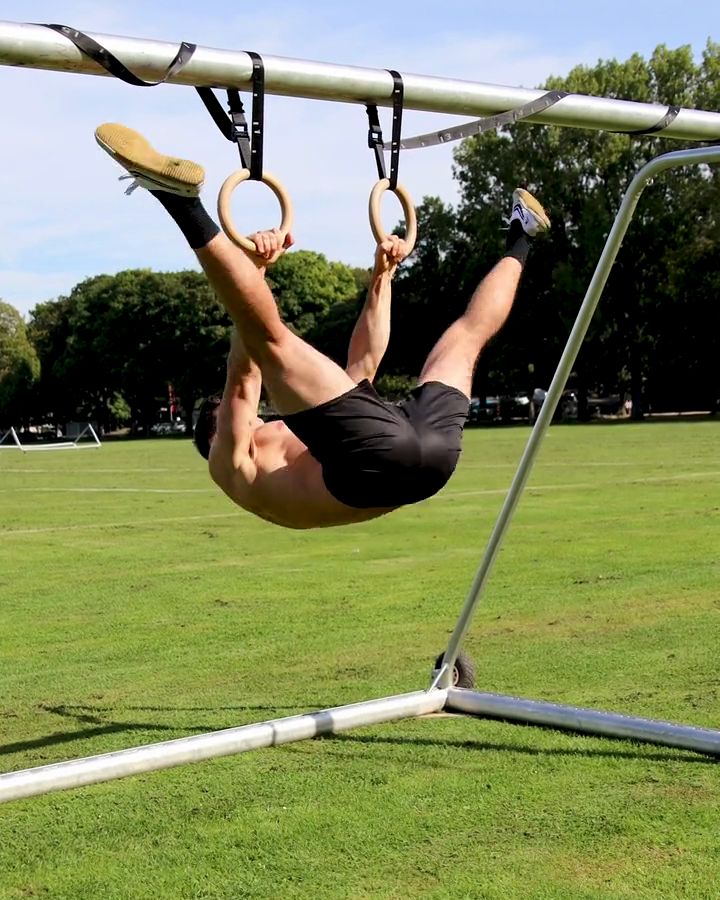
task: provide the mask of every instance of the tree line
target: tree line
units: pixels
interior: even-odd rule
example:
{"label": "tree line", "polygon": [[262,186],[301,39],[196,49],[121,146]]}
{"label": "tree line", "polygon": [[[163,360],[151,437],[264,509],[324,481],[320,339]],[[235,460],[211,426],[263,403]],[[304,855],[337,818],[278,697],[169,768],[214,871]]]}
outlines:
{"label": "tree line", "polygon": [[[553,229],[533,249],[510,321],[480,359],[474,386],[477,395],[510,393],[548,386],[626,188],[639,168],[653,156],[684,145],[659,138],[521,124],[465,140],[454,153],[454,174],[461,196],[456,206],[426,196],[418,207],[419,240],[415,252],[398,273],[394,290],[392,339],[381,372],[380,387],[393,396],[407,390],[438,335],[463,309],[475,285],[501,255],[504,243],[503,221],[513,189],[520,184],[538,195],[550,213]],[[171,389],[189,421],[199,399],[222,388],[230,324],[201,273],[190,271],[172,273],[133,270],[86,279],[64,297],[36,304],[27,322],[8,304],[0,303],[0,425],[90,419],[107,428],[126,423],[141,431],[154,422]],[[581,403],[592,392],[632,395],[633,416],[640,417],[650,408],[716,410],[720,391],[720,175],[717,168],[691,167],[663,175],[643,194],[571,377]],[[551,78],[544,88],[717,111],[720,107],[720,44],[709,42],[697,62],[690,47],[658,47],[647,61],[637,54],[623,62],[613,60],[576,68],[565,78]],[[269,276],[282,315],[292,328],[341,363],[367,287],[369,274],[307,250],[284,255]]]}

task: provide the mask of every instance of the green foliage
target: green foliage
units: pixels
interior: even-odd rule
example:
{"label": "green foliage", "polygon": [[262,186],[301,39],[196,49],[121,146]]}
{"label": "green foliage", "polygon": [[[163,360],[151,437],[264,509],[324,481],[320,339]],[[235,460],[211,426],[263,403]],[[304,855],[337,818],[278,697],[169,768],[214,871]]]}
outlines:
{"label": "green foliage", "polygon": [[285,321],[300,335],[304,336],[313,330],[335,304],[342,304],[354,300],[358,293],[358,272],[341,263],[329,262],[324,255],[315,252],[302,250],[283,255],[269,272],[268,281],[276,297],[279,309]]}
{"label": "green foliage", "polygon": [[379,377],[375,382],[375,388],[381,396],[394,401],[402,400],[407,398],[416,385],[416,379],[400,375],[392,375],[386,374]]}
{"label": "green foliage", "polygon": [[[520,124],[499,134],[488,134],[466,141],[456,152],[456,173],[462,189],[456,229],[464,238],[475,235],[475,258],[487,266],[498,249],[498,224],[514,187],[521,184],[536,192],[548,208],[554,225],[550,234],[532,253],[519,300],[508,327],[480,363],[479,379],[490,369],[521,374],[532,363],[542,385],[547,385],[625,190],[636,171],[651,158],[666,150],[679,148],[678,142],[569,128],[535,128]],[[701,409],[711,409],[720,389],[715,361],[720,353],[719,307],[704,300],[715,290],[719,244],[720,177],[716,171],[696,167],[666,174],[644,193],[617,260],[577,364],[577,387],[633,391],[636,414],[646,399],[669,403],[683,380],[684,390],[696,395]],[[689,46],[672,50],[660,45],[647,62],[637,53],[625,62],[603,61],[592,67],[578,66],[565,79],[551,78],[545,87],[579,93],[686,106],[720,107],[719,46],[709,42],[701,63],[696,66]]]}
{"label": "green foliage", "polygon": [[[109,428],[129,421],[136,430],[146,430],[156,420],[159,407],[167,404],[171,385],[191,425],[191,413],[199,398],[222,390],[230,322],[215,298],[204,275],[194,271],[159,273],[145,270],[129,270],[113,275],[92,276],[74,287],[69,296],[37,305],[30,315],[29,335],[43,364],[38,416],[61,423],[70,418],[92,419]],[[319,254],[301,251],[282,258],[270,273],[281,311],[292,328],[304,335],[316,330],[331,343],[337,329],[338,343],[346,345],[355,316],[359,285],[368,280],[367,272],[328,261]]]}
{"label": "green foliage", "polygon": [[[479,359],[474,388],[477,394],[495,394],[548,386],[625,190],[638,168],[657,154],[683,145],[659,138],[522,124],[465,141],[456,149],[454,170],[461,196],[455,208],[430,195],[417,206],[419,237],[414,254],[395,279],[391,342],[380,372],[387,377],[415,377],[442,331],[462,313],[475,286],[504,251],[503,223],[513,189],[520,184],[539,194],[554,223],[549,236],[535,244],[510,321]],[[123,398],[136,431],[150,425],[172,386],[188,418],[199,397],[221,389],[229,324],[202,275],[196,272],[161,273],[135,270],[86,279],[66,297],[36,306],[27,333],[41,363],[40,381],[33,395],[38,363],[27,349],[5,352],[2,401],[7,417],[11,395],[16,406],[62,422],[70,418],[94,419],[107,426],[118,420],[116,398]],[[633,414],[641,415],[644,406],[713,410],[720,394],[720,320],[718,260],[720,256],[720,168],[676,170],[661,176],[643,195],[577,361],[572,386],[583,396],[592,389],[633,394]],[[308,250],[284,254],[268,275],[282,316],[292,329],[344,366],[348,340],[368,287],[370,269],[350,267]],[[584,94],[714,109],[720,108],[720,44],[709,41],[698,63],[689,48],[658,47],[647,61],[640,55],[575,68],[564,78],[550,78],[546,87]]]}
{"label": "green foliage", "polygon": [[116,394],[108,403],[108,410],[112,420],[120,427],[130,424],[132,420],[132,411],[129,405],[120,394]]}
{"label": "green foliage", "polygon": [[118,395],[124,398],[136,428],[146,428],[155,421],[158,407],[168,400],[168,385],[172,385],[189,417],[198,397],[217,390],[222,384],[229,325],[204,276],[197,272],[157,273],[146,270],[131,270],[90,278],[77,285],[69,296],[34,308],[29,330],[43,362],[45,411],[57,418],[78,415],[108,424],[114,417]]}
{"label": "green foliage", "polygon": [[19,312],[11,305],[0,301],[0,424],[6,425],[26,423],[30,412],[34,387],[39,376],[40,366],[36,352],[28,338],[25,324]]}

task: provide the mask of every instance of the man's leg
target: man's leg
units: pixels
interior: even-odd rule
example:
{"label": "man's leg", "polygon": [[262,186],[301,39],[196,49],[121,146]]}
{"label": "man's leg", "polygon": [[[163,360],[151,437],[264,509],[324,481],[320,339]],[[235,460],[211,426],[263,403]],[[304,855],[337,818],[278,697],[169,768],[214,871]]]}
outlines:
{"label": "man's leg", "polygon": [[321,404],[352,389],[356,384],[339,366],[291,332],[281,320],[272,294],[257,266],[238,248],[227,239],[207,213],[198,196],[204,177],[203,169],[194,163],[157,153],[140,134],[120,125],[108,123],[95,130],[98,143],[144,187],[156,197],[170,214],[195,252],[213,288],[235,324],[248,354],[260,366],[263,381],[273,403],[280,414],[289,414]]}
{"label": "man's leg", "polygon": [[542,207],[528,192],[519,190],[513,196],[514,203],[507,243],[507,253],[495,266],[475,290],[465,313],[447,329],[430,353],[419,378],[419,384],[436,380],[457,389],[470,398],[473,376],[478,357],[491,338],[502,328],[511,310],[528,253],[530,237],[549,229],[549,221]]}
{"label": "man's leg", "polygon": [[256,361],[261,370],[263,383],[276,410],[284,415],[310,408],[331,400],[355,387],[355,383],[338,365],[293,333],[281,320],[272,294],[262,274],[243,252],[230,242],[223,233],[219,233],[204,246],[193,249],[219,299],[235,323],[249,356]]}

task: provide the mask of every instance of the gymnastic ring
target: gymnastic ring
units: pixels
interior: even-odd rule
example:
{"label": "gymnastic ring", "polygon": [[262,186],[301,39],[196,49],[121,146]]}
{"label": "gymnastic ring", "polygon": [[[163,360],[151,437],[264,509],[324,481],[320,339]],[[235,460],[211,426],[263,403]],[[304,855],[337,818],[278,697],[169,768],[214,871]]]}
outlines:
{"label": "gymnastic ring", "polygon": [[[380,208],[381,198],[384,192],[390,188],[390,180],[386,178],[378,181],[374,186],[371,192],[369,202],[369,215],[371,230],[378,245],[389,237],[382,227]],[[414,204],[409,193],[402,185],[398,184],[393,191],[400,201],[404,214],[406,226],[406,235],[405,240],[408,246],[408,254],[413,250],[417,237],[417,222]]]}
{"label": "gymnastic ring", "polygon": [[[256,254],[257,248],[254,242],[249,238],[239,233],[232,222],[230,207],[231,196],[236,187],[250,178],[250,169],[244,168],[231,173],[222,185],[218,199],[218,214],[223,230],[231,241],[245,251]],[[280,205],[282,218],[279,230],[283,238],[287,235],[293,224],[293,207],[288,193],[282,184],[273,176],[268,173],[263,173],[261,180],[275,193]]]}

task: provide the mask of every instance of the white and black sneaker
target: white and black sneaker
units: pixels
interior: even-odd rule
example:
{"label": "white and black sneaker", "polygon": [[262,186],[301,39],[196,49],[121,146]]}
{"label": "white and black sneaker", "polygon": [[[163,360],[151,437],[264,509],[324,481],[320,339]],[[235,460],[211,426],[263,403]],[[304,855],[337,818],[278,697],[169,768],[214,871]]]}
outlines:
{"label": "white and black sneaker", "polygon": [[550,227],[550,220],[541,204],[526,189],[518,188],[513,192],[513,205],[509,224],[516,220],[520,223],[524,232],[531,238],[548,231]]}
{"label": "white and black sneaker", "polygon": [[203,167],[194,162],[158,153],[141,134],[123,125],[114,123],[107,123],[98,127],[94,133],[97,143],[122,166],[130,173],[119,179],[133,178],[132,182],[126,191],[127,195],[138,187],[154,191],[161,191],[187,197],[198,197],[204,180],[205,174]]}

